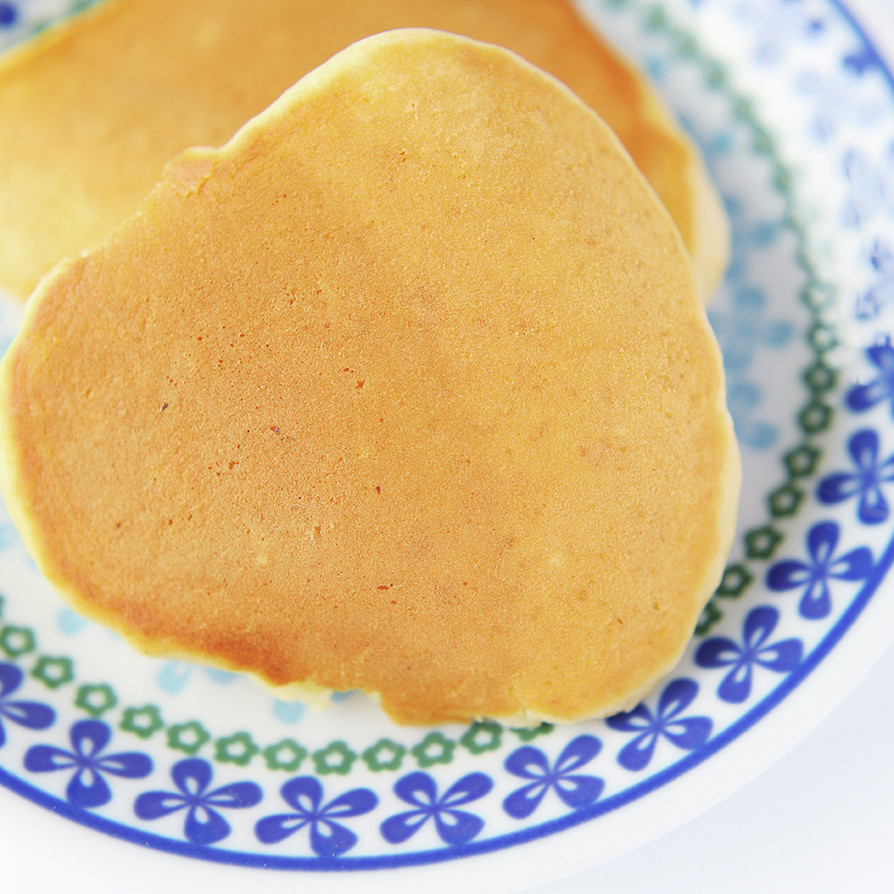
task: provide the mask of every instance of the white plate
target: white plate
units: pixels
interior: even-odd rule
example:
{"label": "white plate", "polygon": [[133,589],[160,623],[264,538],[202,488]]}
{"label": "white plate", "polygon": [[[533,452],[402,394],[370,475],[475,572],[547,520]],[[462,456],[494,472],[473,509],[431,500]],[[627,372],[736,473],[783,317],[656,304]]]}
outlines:
{"label": "white plate", "polygon": [[[723,797],[772,761],[817,722],[891,636],[894,594],[880,587],[894,557],[894,352],[888,341],[894,305],[894,81],[842,6],[832,0],[588,0],[586,13],[648,70],[701,145],[730,209],[736,247],[729,275],[710,312],[728,365],[730,402],[743,450],[746,482],[737,540],[724,581],[681,667],[634,712],[608,721],[525,734],[489,724],[418,731],[392,726],[365,698],[350,695],[326,715],[275,702],[247,680],[135,655],[113,636],[65,611],[29,562],[8,522],[0,530],[0,725],[0,782],[22,798],[4,797],[2,819],[43,848],[103,864],[109,873],[132,879],[141,863],[171,888],[292,887],[310,873],[317,889],[454,889],[511,890],[613,857],[678,824]],[[19,37],[64,3],[0,3],[17,15],[0,33]],[[0,320],[8,339],[20,318],[10,304]]]}

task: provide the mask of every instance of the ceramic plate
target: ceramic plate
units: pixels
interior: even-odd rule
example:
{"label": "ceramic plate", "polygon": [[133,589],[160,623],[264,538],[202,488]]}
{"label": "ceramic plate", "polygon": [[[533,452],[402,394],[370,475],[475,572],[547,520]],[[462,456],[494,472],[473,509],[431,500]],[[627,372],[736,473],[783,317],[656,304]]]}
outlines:
{"label": "ceramic plate", "polygon": [[[699,143],[725,199],[734,232],[733,262],[709,314],[724,353],[729,400],[743,454],[745,484],[735,545],[720,586],[680,667],[634,710],[599,722],[524,730],[489,722],[414,730],[393,725],[362,694],[345,694],[324,714],[276,699],[245,678],[180,662],[140,657],[114,636],[65,609],[31,563],[7,519],[0,521],[0,780],[15,796],[4,797],[3,822],[26,827],[37,845],[56,850],[62,840],[83,842],[81,853],[117,854],[129,868],[147,861],[173,886],[210,878],[219,887],[292,885],[311,874],[317,887],[447,888],[472,878],[491,891],[516,889],[613,856],[686,819],[758,772],[814,725],[882,648],[894,621],[894,592],[880,588],[894,559],[894,161],[894,80],[842,4],[827,0],[587,0],[584,12],[645,68]],[[15,42],[71,8],[70,0],[3,0],[0,4],[0,41]],[[0,338],[11,340],[21,316],[9,301],[0,312]]]}

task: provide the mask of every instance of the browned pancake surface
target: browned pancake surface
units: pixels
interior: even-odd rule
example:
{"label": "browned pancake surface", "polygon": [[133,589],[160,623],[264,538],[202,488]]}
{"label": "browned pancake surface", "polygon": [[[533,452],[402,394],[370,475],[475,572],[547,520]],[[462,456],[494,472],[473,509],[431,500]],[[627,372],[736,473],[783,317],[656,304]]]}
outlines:
{"label": "browned pancake surface", "polygon": [[409,31],[364,40],[306,78],[220,150],[193,151],[178,159],[139,211],[96,251],[50,275],[28,304],[25,326],[3,363],[3,485],[12,511],[46,574],[84,611],[116,627],[146,650],[196,656],[256,673],[277,685],[297,681],[380,693],[385,710],[402,722],[432,722],[481,716],[576,719],[625,706],[676,661],[720,572],[733,527],[738,469],[718,352],[695,292],[689,261],[668,216],[607,127],[568,91],[503,50],[433,32]]}
{"label": "browned pancake surface", "polygon": [[12,54],[0,67],[0,284],[24,300],[39,278],[61,258],[97,245],[114,226],[131,213],[159,177],[164,163],[189,146],[218,146],[304,74],[352,42],[379,31],[408,26],[423,26],[453,31],[510,48],[567,83],[613,127],[670,210],[693,257],[703,295],[712,294],[727,260],[725,219],[696,152],[643,78],[588,28],[566,0],[267,0],[246,5],[245,0],[116,0]]}

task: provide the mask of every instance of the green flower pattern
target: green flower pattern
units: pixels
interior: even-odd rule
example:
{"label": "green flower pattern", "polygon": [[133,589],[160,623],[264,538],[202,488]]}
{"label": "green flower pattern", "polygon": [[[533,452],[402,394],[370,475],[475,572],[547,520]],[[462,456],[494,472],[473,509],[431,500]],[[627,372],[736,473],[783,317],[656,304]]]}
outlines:
{"label": "green flower pattern", "polygon": [[118,699],[110,685],[106,684],[95,685],[85,684],[78,688],[75,700],[75,705],[85,711],[93,717],[99,717],[118,704]]}
{"label": "green flower pattern", "polygon": [[167,735],[168,744],[170,748],[192,755],[196,754],[203,746],[211,740],[211,735],[197,720],[184,723],[176,724],[168,728]]}
{"label": "green flower pattern", "polygon": [[126,732],[131,733],[143,739],[147,739],[160,730],[165,726],[160,710],[156,705],[146,705],[141,707],[127,707],[122,712],[122,717],[119,728]]}

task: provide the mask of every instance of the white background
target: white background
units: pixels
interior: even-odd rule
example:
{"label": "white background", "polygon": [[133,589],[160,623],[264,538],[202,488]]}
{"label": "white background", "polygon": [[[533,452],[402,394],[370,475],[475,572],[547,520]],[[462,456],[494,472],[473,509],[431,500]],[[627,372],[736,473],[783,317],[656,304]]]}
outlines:
{"label": "white background", "polygon": [[[894,646],[818,728],[758,779],[701,816],[645,847],[574,877],[530,889],[531,894],[581,894],[600,891],[640,894],[783,892],[822,894],[894,892]],[[44,894],[51,891],[79,894],[127,894],[130,890],[55,863],[51,857],[0,838],[0,889],[11,894]],[[849,0],[848,4],[894,65],[894,0]],[[314,891],[313,879],[302,879],[295,890]]]}

